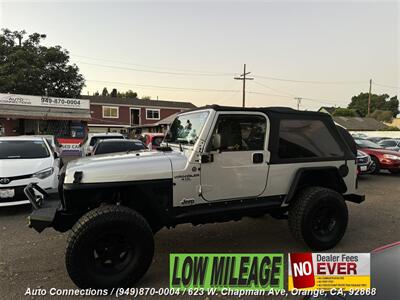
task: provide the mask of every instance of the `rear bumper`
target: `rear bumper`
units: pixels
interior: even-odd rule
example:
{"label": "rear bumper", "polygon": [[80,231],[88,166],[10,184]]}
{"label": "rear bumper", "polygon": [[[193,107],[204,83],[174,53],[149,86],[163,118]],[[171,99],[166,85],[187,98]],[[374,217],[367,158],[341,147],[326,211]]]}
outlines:
{"label": "rear bumper", "polygon": [[359,204],[365,201],[365,195],[359,194],[346,194],[344,195],[343,196],[346,201],[348,201],[353,202]]}

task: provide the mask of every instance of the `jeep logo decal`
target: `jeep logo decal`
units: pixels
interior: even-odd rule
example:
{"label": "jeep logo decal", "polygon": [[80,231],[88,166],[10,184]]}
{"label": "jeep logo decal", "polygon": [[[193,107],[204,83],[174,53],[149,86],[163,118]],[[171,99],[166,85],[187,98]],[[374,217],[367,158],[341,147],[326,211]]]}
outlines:
{"label": "jeep logo decal", "polygon": [[184,198],[180,201],[181,205],[189,205],[194,204],[195,200],[194,198]]}
{"label": "jeep logo decal", "polygon": [[0,184],[8,184],[11,180],[8,178],[0,178]]}

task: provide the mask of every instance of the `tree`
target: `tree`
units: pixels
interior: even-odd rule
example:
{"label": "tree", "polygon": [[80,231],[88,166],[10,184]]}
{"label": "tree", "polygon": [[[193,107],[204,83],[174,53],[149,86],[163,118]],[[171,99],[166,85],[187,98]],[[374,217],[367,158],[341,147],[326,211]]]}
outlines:
{"label": "tree", "polygon": [[137,93],[132,91],[133,90],[129,90],[125,93],[125,97],[128,98],[137,98]]}
{"label": "tree", "polygon": [[345,108],[336,108],[334,112],[333,111],[333,116],[353,117],[354,117],[358,116],[357,112],[353,109]]}
{"label": "tree", "polygon": [[104,87],[102,92],[102,96],[109,96],[109,93],[106,87]]}
{"label": "tree", "polygon": [[25,31],[12,31],[8,29],[2,29],[0,36],[0,92],[7,93],[38,95],[44,95],[46,89],[49,96],[64,97],[76,97],[80,96],[81,91],[84,86],[84,78],[79,72],[79,68],[74,64],[69,64],[69,52],[59,46],[54,46],[48,47],[41,45],[42,41],[47,37],[44,34],[34,33],[27,36]]}
{"label": "tree", "polygon": [[[376,110],[388,110],[392,112],[392,116],[395,117],[399,112],[398,105],[399,107],[399,102],[396,95],[388,100],[389,95],[385,94],[379,95],[375,94],[371,94],[371,114]],[[369,93],[361,93],[358,95],[352,97],[351,102],[348,106],[348,108],[357,110],[363,118],[367,115],[368,111],[368,99]]]}
{"label": "tree", "polygon": [[379,121],[386,122],[391,122],[393,118],[392,112],[387,110],[386,111],[382,110],[375,110],[374,112],[369,115],[368,116],[373,118]]}
{"label": "tree", "polygon": [[144,100],[151,100],[151,97],[149,96],[142,96],[141,99]]}
{"label": "tree", "polygon": [[111,97],[117,97],[117,92],[118,94],[117,89],[113,88],[110,94]]}
{"label": "tree", "polygon": [[99,94],[100,96],[99,91],[97,91],[92,95],[95,96],[99,96]]}

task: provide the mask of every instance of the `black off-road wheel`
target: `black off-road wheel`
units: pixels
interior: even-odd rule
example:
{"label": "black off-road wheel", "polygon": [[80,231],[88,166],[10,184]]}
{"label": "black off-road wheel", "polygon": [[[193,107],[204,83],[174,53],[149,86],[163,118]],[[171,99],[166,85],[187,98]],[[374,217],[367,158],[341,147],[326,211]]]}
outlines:
{"label": "black off-road wheel", "polygon": [[130,287],[143,277],[152,262],[154,251],[154,241],[151,228],[144,218],[137,212],[127,207],[112,205],[107,205],[95,209],[82,216],[73,227],[67,243],[66,254],[66,268],[71,279],[79,288],[93,288],[110,289],[114,287]]}
{"label": "black off-road wheel", "polygon": [[295,200],[291,205],[289,212],[289,227],[294,237],[305,244],[312,249],[317,250],[325,250],[333,248],[342,238],[346,229],[348,221],[348,212],[346,204],[342,196],[337,192],[327,188],[319,187],[309,187],[299,192]]}

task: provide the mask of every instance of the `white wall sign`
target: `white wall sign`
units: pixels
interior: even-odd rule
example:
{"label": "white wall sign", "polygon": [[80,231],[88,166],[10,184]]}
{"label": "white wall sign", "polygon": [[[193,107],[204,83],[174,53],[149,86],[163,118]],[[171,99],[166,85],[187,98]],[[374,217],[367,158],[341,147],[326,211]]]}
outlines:
{"label": "white wall sign", "polygon": [[60,98],[55,97],[39,96],[24,95],[12,94],[4,94],[0,93],[0,104],[15,105],[31,106],[46,107],[69,108],[76,109],[90,109],[90,104],[89,100],[85,99]]}

